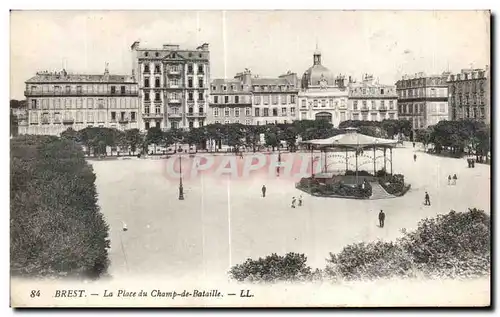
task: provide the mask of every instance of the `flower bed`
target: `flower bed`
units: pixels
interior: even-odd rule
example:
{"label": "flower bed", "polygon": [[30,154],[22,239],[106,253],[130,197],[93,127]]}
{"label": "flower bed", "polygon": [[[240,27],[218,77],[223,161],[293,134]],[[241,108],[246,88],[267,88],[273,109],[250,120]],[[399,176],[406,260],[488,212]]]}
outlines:
{"label": "flower bed", "polygon": [[405,184],[404,181],[404,176],[401,174],[397,174],[393,175],[386,175],[382,177],[379,179],[379,183],[384,189],[387,193],[396,196],[401,196],[405,194],[411,187],[409,184]]}
{"label": "flower bed", "polygon": [[354,198],[365,199],[370,197],[372,193],[371,185],[367,182],[364,183],[364,187],[361,185],[346,185],[341,182],[337,182],[332,184],[321,184],[318,180],[309,178],[302,178],[300,182],[296,184],[296,188],[315,196],[324,197],[339,197]]}

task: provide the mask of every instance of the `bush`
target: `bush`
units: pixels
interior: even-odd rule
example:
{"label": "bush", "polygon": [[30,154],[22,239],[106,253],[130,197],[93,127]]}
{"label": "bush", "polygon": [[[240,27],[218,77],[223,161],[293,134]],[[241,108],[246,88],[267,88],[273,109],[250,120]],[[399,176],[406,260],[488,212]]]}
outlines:
{"label": "bush", "polygon": [[380,179],[379,178],[379,183],[384,189],[388,194],[399,196],[405,193],[409,188],[409,186],[406,186],[404,182],[404,175],[400,174],[396,174],[392,175],[387,174],[386,176]]}
{"label": "bush", "polygon": [[353,197],[360,198],[369,198],[372,194],[372,189],[371,185],[366,181],[364,190],[361,185],[353,186],[349,186],[338,182],[331,184],[321,184],[318,180],[309,178],[302,178],[300,182],[296,186],[297,188],[313,195],[326,197],[331,196]]}
{"label": "bush", "polygon": [[11,140],[11,219],[10,223],[11,241],[11,274],[34,277],[43,276],[52,276],[56,277],[71,276],[97,277],[105,273],[109,264],[107,251],[109,247],[108,228],[97,204],[97,195],[95,187],[95,176],[91,167],[85,161],[81,147],[72,140],[43,136],[23,136]]}
{"label": "bush", "polygon": [[304,254],[288,253],[284,256],[280,256],[275,253],[271,255],[257,260],[248,259],[242,264],[235,265],[231,268],[229,273],[231,278],[241,282],[268,282],[309,280],[313,277],[312,269],[306,265],[307,258]]}

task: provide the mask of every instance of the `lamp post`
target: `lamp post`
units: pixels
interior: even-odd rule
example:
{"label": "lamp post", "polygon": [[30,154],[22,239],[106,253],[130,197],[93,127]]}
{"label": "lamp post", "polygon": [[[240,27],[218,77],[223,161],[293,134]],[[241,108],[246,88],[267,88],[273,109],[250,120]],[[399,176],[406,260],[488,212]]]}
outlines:
{"label": "lamp post", "polygon": [[183,190],[182,177],[182,158],[181,153],[182,149],[180,147],[179,149],[179,158],[180,170],[179,187],[179,200],[184,200]]}

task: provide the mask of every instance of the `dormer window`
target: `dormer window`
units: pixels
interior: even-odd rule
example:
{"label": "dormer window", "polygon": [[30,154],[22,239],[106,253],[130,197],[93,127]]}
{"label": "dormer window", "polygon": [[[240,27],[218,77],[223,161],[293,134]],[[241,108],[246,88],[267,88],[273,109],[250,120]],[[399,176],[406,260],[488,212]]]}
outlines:
{"label": "dormer window", "polygon": [[231,85],[231,90],[234,91],[235,90],[235,86],[233,85]]}
{"label": "dormer window", "polygon": [[222,86],[223,91],[226,91],[227,90],[227,86],[225,85]]}
{"label": "dormer window", "polygon": [[216,86],[214,85],[212,85],[211,89],[213,90],[211,91],[216,91]]}
{"label": "dormer window", "polygon": [[145,57],[148,57],[149,55],[148,51],[147,53],[146,51],[144,54]]}
{"label": "dormer window", "polygon": [[159,53],[157,52],[155,52],[155,56],[158,57],[159,55]]}

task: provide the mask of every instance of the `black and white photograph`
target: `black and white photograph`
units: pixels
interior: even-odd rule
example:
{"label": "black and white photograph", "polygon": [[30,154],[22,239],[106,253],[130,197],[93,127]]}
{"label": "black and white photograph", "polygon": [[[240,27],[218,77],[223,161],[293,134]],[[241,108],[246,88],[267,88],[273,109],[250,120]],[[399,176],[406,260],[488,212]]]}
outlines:
{"label": "black and white photograph", "polygon": [[492,245],[491,194],[492,131],[491,126],[491,12],[487,10],[462,11],[221,10],[91,11],[11,10],[10,15],[10,307],[34,307],[329,307],[333,308],[422,307],[487,307],[491,305],[491,253]]}

